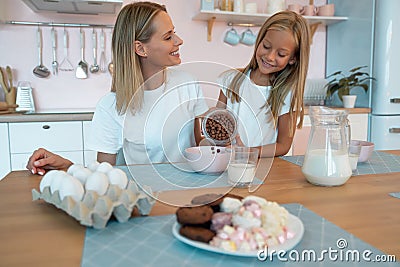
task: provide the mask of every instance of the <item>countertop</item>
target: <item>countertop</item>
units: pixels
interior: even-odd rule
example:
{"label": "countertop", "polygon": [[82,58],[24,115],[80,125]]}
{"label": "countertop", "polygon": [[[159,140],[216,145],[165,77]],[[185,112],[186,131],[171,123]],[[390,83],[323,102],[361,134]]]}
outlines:
{"label": "countertop", "polygon": [[[264,185],[251,194],[260,196],[279,203],[298,203],[302,205],[366,242],[388,254],[395,255],[400,260],[400,200],[389,195],[392,192],[400,192],[400,172],[382,174],[360,175],[352,177],[345,185],[336,187],[325,187],[315,186],[307,182],[299,166],[279,158],[275,158]],[[32,201],[32,188],[38,190],[41,177],[26,171],[14,171],[7,175],[0,183],[0,266],[80,266],[82,256],[86,227],[82,226],[72,217],[50,204],[40,201]],[[199,194],[218,192],[216,188],[200,188],[198,189],[161,192],[163,199],[190,199]],[[173,214],[177,208],[157,201],[151,212],[150,216]],[[234,189],[232,193],[245,196],[250,194],[247,189]],[[400,156],[400,151],[390,151],[389,152]],[[262,159],[262,164],[268,164],[268,159]]]}
{"label": "countertop", "polygon": [[[51,110],[43,110],[32,113],[18,113],[0,114],[0,123],[11,122],[35,122],[58,121],[88,121],[92,120],[94,109],[78,109],[80,110],[72,109],[55,109]],[[367,114],[371,112],[371,108],[353,108],[348,110],[350,114]],[[309,114],[308,113],[308,107],[305,107],[305,115]],[[343,109],[345,108],[333,107],[331,108],[338,109]]]}

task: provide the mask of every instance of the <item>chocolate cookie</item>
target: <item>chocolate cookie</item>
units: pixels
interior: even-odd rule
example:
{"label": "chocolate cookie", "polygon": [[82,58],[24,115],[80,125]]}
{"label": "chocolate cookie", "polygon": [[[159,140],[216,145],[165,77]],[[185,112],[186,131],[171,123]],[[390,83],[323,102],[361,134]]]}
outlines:
{"label": "chocolate cookie", "polygon": [[196,205],[204,205],[215,206],[219,205],[222,201],[222,199],[223,195],[221,194],[209,193],[211,194],[205,194],[197,196],[192,199],[191,204]]}
{"label": "chocolate cookie", "polygon": [[177,221],[181,224],[204,224],[210,221],[214,212],[210,206],[198,206],[196,207],[180,207],[176,212]]}
{"label": "chocolate cookie", "polygon": [[202,242],[207,243],[216,235],[215,232],[205,228],[193,226],[184,225],[180,228],[179,232],[181,235],[193,240]]}

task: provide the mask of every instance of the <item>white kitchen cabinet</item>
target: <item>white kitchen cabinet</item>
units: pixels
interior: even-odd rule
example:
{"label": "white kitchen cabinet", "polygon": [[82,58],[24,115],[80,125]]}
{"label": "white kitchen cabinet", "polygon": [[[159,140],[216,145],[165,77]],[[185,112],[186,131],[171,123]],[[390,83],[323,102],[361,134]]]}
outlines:
{"label": "white kitchen cabinet", "polygon": [[[296,155],[304,155],[307,149],[308,142],[309,136],[311,129],[311,122],[309,116],[305,114],[304,118],[303,125],[302,129],[297,129],[294,137],[293,142],[291,149],[288,153],[287,156]],[[351,131],[351,139],[356,140],[367,140],[368,134],[368,113],[364,113],[360,114],[349,114],[348,117],[350,123]]]}
{"label": "white kitchen cabinet", "polygon": [[91,121],[83,121],[83,137],[84,135],[83,144],[84,161],[84,165],[87,166],[93,162],[97,159],[97,152],[89,149],[87,147],[87,139],[89,135],[91,123]]}
{"label": "white kitchen cabinet", "polygon": [[11,170],[9,153],[10,153],[9,147],[9,143],[8,124],[6,123],[0,123],[0,180],[4,178],[4,176],[8,174]]}
{"label": "white kitchen cabinet", "polygon": [[11,166],[11,170],[16,170],[25,169],[26,162],[33,151],[41,147],[65,157],[76,163],[83,164],[83,140],[82,121],[63,121],[61,122],[35,122],[13,123],[9,123],[9,135]]}

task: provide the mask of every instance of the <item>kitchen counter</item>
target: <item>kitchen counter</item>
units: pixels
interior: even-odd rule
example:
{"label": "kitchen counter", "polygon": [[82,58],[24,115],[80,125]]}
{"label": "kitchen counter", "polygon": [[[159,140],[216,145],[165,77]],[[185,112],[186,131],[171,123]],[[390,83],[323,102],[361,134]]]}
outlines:
{"label": "kitchen counter", "polygon": [[[392,192],[400,192],[400,173],[390,173],[354,176],[345,185],[337,187],[321,187],[312,185],[306,181],[299,166],[279,158],[275,158],[269,174],[265,182],[254,194],[279,203],[299,203],[357,237],[388,254],[395,255],[400,260],[400,200],[389,195]],[[0,253],[1,265],[8,266],[80,266],[83,250],[86,227],[82,226],[74,219],[52,205],[41,201],[32,201],[32,188],[38,189],[41,177],[37,175],[33,175],[27,171],[18,171],[9,173],[0,183]],[[194,195],[215,192],[216,188],[204,188],[200,189],[162,192],[162,199],[191,199]],[[150,216],[173,214],[177,208],[157,201],[153,208]],[[249,195],[248,189],[234,189],[232,193],[244,196]],[[400,156],[400,151],[390,151],[389,152]],[[267,164],[263,158],[261,164]]]}
{"label": "kitchen counter", "polygon": [[5,114],[0,114],[0,123],[5,122],[46,122],[53,121],[51,122],[58,121],[91,121],[93,116],[94,110],[92,109],[54,109],[50,110],[41,110],[31,113],[18,112]]}
{"label": "kitchen counter", "polygon": [[[331,108],[337,110],[346,110],[350,113],[348,114],[367,114],[371,113],[371,108],[349,108],[351,109],[340,107],[332,107],[326,106],[329,108]],[[305,115],[309,115],[308,114],[309,109],[308,106],[305,106]]]}
{"label": "kitchen counter", "polygon": [[[45,110],[39,111],[32,113],[18,113],[0,114],[0,123],[7,122],[36,122],[59,121],[88,121],[92,120],[94,110],[88,109],[87,110],[83,109],[78,110],[70,109],[64,109],[60,110]],[[371,108],[355,108],[351,109],[347,109],[350,114],[365,114],[371,112]],[[309,114],[308,113],[308,107],[305,107],[305,115]],[[343,110],[345,108],[335,107],[331,107],[331,108]]]}

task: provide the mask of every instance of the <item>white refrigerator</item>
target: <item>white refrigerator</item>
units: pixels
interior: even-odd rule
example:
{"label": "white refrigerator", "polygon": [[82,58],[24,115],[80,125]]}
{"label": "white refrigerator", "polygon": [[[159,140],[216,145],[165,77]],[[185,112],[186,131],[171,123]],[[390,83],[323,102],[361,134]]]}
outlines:
{"label": "white refrigerator", "polygon": [[400,0],[386,0],[382,1],[376,1],[375,12],[375,23],[373,76],[377,79],[373,83],[371,95],[371,104],[372,110],[370,134],[371,132],[371,141],[375,143],[375,150],[400,149],[400,12]]}

